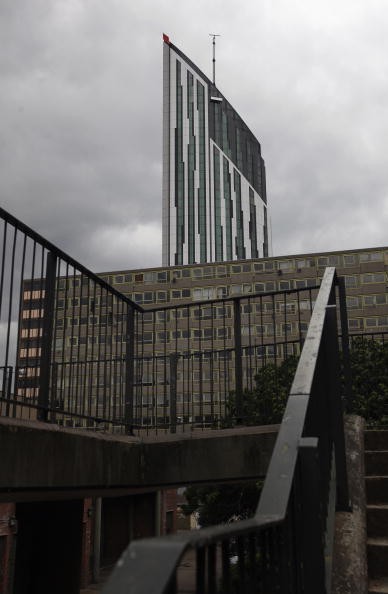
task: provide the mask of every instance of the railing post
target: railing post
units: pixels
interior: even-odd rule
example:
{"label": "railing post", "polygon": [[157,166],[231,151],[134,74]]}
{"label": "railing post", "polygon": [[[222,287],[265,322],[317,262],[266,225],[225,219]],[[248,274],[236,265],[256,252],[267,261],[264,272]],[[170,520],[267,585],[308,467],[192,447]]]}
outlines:
{"label": "railing post", "polygon": [[50,377],[52,349],[53,330],[55,307],[55,288],[56,278],[57,256],[49,251],[46,258],[46,274],[43,286],[40,288],[45,290],[45,296],[43,302],[43,319],[41,357],[38,402],[38,420],[44,421],[48,421]]}
{"label": "railing post", "polygon": [[133,307],[128,306],[126,321],[126,343],[125,366],[125,392],[124,396],[125,400],[125,430],[127,434],[132,434],[133,430],[133,414],[134,394],[135,348],[135,312]]}
{"label": "railing post", "polygon": [[242,353],[241,330],[241,318],[240,299],[236,299],[233,301],[234,311],[234,331],[235,353],[235,387],[236,409],[237,423],[241,423],[243,415],[243,390],[242,367]]}
{"label": "railing post", "polygon": [[345,282],[343,277],[338,277],[337,281],[338,283],[338,293],[340,308],[341,341],[342,349],[342,355],[344,379],[344,387],[345,407],[347,411],[352,412],[353,408],[352,379],[351,374],[349,341],[348,322],[346,302],[346,297]]}
{"label": "railing post", "polygon": [[318,452],[318,438],[301,438],[299,445],[299,455],[301,479],[302,519],[297,529],[301,531],[301,543],[303,591],[308,593],[321,594],[327,594],[326,585],[324,547],[323,521],[322,516]]}
{"label": "railing post", "polygon": [[171,353],[169,357],[170,363],[170,433],[176,433],[177,413],[177,369],[178,357],[177,353]]}
{"label": "railing post", "polygon": [[339,359],[340,355],[339,350],[337,328],[337,319],[336,304],[331,304],[326,309],[326,320],[327,330],[324,342],[325,356],[328,368],[327,381],[331,423],[335,452],[335,456],[337,483],[337,510],[346,511],[350,511],[350,505],[347,474],[346,455],[343,412],[340,385],[340,364]]}
{"label": "railing post", "polygon": [[9,417],[10,415],[10,408],[12,396],[12,385],[13,367],[9,366],[4,368],[3,373],[3,379],[2,396],[6,401],[6,416]]}

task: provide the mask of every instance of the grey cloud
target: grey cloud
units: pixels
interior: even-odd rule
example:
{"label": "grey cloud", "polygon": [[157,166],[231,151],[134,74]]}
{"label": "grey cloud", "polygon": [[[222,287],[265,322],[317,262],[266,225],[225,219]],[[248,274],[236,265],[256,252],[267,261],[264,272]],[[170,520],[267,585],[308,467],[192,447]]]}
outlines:
{"label": "grey cloud", "polygon": [[278,254],[359,247],[385,243],[388,184],[386,165],[388,66],[385,48],[386,14],[382,0],[370,0],[367,13],[363,1],[304,1],[267,3],[245,2],[237,8],[231,0],[187,2],[146,0],[140,6],[120,0],[105,2],[42,0],[13,2],[5,0],[0,5],[0,34],[2,38],[0,116],[0,196],[4,207],[95,270],[160,265],[161,189],[162,74],[161,33],[165,33],[207,73],[211,73],[210,31],[222,34],[217,43],[217,83],[261,142],[267,167],[268,199],[272,219],[274,251]]}

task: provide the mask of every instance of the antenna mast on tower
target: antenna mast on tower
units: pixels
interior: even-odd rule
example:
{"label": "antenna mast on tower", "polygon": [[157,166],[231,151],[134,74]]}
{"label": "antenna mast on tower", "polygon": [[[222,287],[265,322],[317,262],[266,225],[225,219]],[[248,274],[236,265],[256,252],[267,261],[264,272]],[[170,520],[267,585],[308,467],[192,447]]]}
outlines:
{"label": "antenna mast on tower", "polygon": [[209,34],[213,39],[212,43],[213,45],[213,83],[215,86],[215,61],[216,63],[215,55],[215,51],[216,39],[214,39],[218,36],[220,36],[220,34],[215,34],[211,33]]}

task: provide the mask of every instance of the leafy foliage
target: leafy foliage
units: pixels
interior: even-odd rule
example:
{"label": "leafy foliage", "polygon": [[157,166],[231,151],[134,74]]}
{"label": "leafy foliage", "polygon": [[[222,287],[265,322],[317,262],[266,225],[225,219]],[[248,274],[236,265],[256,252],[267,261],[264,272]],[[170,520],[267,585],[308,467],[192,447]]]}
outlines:
{"label": "leafy foliage", "polygon": [[[280,365],[269,364],[261,368],[255,377],[255,388],[251,391],[246,390],[243,394],[243,422],[244,426],[251,425],[274,424],[281,422],[282,417],[297,365],[298,357],[292,356],[283,361]],[[237,414],[236,405],[236,396],[233,392],[228,399],[226,410],[226,424],[230,426],[236,423]]]}
{"label": "leafy foliage", "polygon": [[224,484],[198,487],[194,485],[187,488],[185,493],[187,504],[182,507],[182,511],[187,515],[197,511],[198,514],[198,521],[201,527],[209,526],[221,523],[225,523],[250,517],[255,513],[262,486],[262,482],[248,482],[250,483]]}
{"label": "leafy foliage", "polygon": [[[187,515],[197,511],[199,524],[203,527],[250,517],[255,513],[262,486],[261,482],[251,483],[227,484],[204,486],[191,486],[185,491],[187,505],[183,506],[183,512]],[[244,426],[251,425],[269,424],[280,423],[298,361],[298,357],[290,357],[278,366],[271,364],[261,368],[255,378],[255,389],[251,391],[246,390],[243,395],[243,422]],[[231,393],[227,404],[225,426],[232,426],[236,424],[237,415],[235,394]]]}
{"label": "leafy foliage", "polygon": [[350,362],[352,378],[352,387],[353,401],[350,406],[350,411],[364,417],[369,425],[388,425],[388,344],[363,337],[356,337],[352,343],[350,353]]}
{"label": "leafy foliage", "polygon": [[[369,425],[380,426],[388,426],[388,344],[362,337],[353,339],[350,352],[350,361],[353,399],[348,411],[364,417]],[[261,490],[261,483],[244,483],[236,485],[215,485],[203,487],[191,486],[186,491],[187,505],[183,507],[186,514],[198,511],[200,526],[208,526],[249,517],[254,514]],[[243,425],[255,425],[280,423],[297,365],[298,357],[290,357],[278,366],[271,364],[261,368],[255,378],[255,388],[251,391],[245,391],[243,395]],[[226,426],[236,425],[236,395],[232,393],[227,404]]]}

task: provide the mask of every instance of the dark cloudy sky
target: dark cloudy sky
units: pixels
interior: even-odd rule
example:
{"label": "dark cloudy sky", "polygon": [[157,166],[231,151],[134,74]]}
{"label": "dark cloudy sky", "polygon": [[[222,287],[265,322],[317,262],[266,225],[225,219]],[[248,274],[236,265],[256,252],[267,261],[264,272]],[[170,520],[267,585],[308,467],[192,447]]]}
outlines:
{"label": "dark cloudy sky", "polygon": [[162,32],[211,77],[211,33],[222,34],[217,43],[217,84],[260,141],[267,168],[268,201],[271,213],[274,255],[385,245],[388,214],[388,5],[383,0],[144,0],[0,0],[0,199],[2,206],[95,271],[161,265]]}

